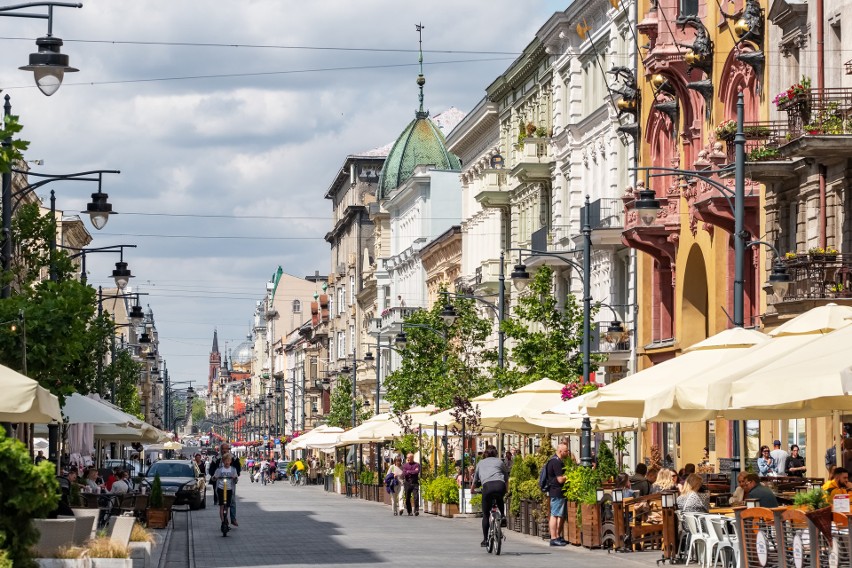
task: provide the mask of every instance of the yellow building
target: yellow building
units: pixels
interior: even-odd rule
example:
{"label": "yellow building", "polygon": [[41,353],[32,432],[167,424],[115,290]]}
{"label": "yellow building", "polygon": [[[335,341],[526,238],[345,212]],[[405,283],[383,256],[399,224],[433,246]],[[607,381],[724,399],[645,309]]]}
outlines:
{"label": "yellow building", "polygon": [[[727,18],[716,3],[692,0],[669,2],[641,0],[638,9],[638,44],[645,44],[640,50],[636,121],[638,125],[639,162],[642,167],[694,170],[717,169],[734,161],[730,121],[736,118],[737,93],[744,92],[746,123],[766,118],[767,108],[763,61],[762,14],[756,0],[723,5],[734,14]],[[626,215],[623,242],[643,252],[638,263],[639,312],[637,341],[640,370],[676,356],[687,347],[729,327],[734,301],[734,215],[727,196],[718,188],[697,178],[657,170],[639,172],[635,187],[628,188],[625,195]],[[730,456],[732,437],[724,420],[708,423],[650,424],[644,446],[659,445],[663,455],[670,454],[677,465],[701,460],[704,446],[709,447],[711,458]],[[756,248],[746,251],[744,278],[744,326],[760,326],[765,304],[762,288],[765,251]],[[762,186],[746,181],[745,230],[755,238],[762,234],[763,219]],[[662,206],[658,215],[649,223],[643,222],[634,206],[640,191],[651,189]],[[713,178],[733,190],[733,178]]]}

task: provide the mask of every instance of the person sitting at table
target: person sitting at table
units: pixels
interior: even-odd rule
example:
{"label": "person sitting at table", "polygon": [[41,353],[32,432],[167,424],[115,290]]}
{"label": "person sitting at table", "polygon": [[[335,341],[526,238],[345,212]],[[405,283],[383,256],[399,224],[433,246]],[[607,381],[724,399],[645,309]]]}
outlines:
{"label": "person sitting at table", "polygon": [[770,448],[765,445],[760,448],[759,455],[757,459],[758,472],[760,476],[773,476],[778,474],[776,461],[772,458]]}
{"label": "person sitting at table", "polygon": [[771,508],[780,506],[773,492],[767,487],[760,484],[760,480],[757,474],[750,473],[746,475],[744,486],[745,494],[745,499],[757,499],[760,507]]}
{"label": "person sitting at table", "polygon": [[834,495],[849,493],[848,480],[848,470],[842,467],[834,467],[831,473],[831,479],[824,484],[822,488],[825,492],[829,494],[829,499],[833,499]]}
{"label": "person sitting at table", "polygon": [[646,464],[639,462],[635,468],[635,475],[629,478],[629,482],[631,488],[637,496],[644,496],[650,494],[651,490],[651,484],[647,477],[648,469]]}
{"label": "person sitting at table", "polygon": [[118,474],[119,478],[113,483],[110,492],[113,494],[119,495],[128,493],[131,489],[129,481],[129,472],[125,471],[119,471]]}
{"label": "person sitting at table", "polygon": [[638,491],[631,489],[631,484],[630,477],[625,473],[621,473],[616,476],[614,488],[623,490],[623,498],[638,496],[642,496]]}
{"label": "person sitting at table", "polygon": [[748,472],[742,471],[737,474],[737,486],[729,500],[730,505],[738,505],[742,504],[745,498],[745,492],[746,494],[745,485],[746,479]]}
{"label": "person sitting at table", "polygon": [[699,492],[703,482],[699,475],[693,473],[688,475],[682,487],[681,494],[677,499],[677,509],[683,512],[687,512],[708,513],[708,504]]}
{"label": "person sitting at table", "polygon": [[98,477],[98,470],[94,467],[90,467],[85,470],[84,474],[85,486],[89,492],[93,493],[98,494],[102,492],[102,485],[98,483],[97,479]]}
{"label": "person sitting at table", "polygon": [[670,468],[663,468],[658,473],[655,482],[652,486],[651,493],[660,493],[664,491],[676,490],[677,487],[675,475]]}
{"label": "person sitting at table", "polygon": [[799,452],[799,446],[794,443],[791,447],[791,453],[786,462],[786,470],[785,472],[787,476],[803,477],[806,470],[805,459]]}

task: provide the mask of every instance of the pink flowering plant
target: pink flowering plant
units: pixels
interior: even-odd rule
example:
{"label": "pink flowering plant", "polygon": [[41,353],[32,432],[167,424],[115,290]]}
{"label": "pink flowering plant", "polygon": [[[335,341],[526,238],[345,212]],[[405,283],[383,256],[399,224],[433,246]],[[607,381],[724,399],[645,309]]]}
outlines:
{"label": "pink flowering plant", "polygon": [[588,393],[598,389],[598,385],[592,382],[585,384],[578,382],[572,382],[564,385],[561,392],[561,397],[563,401],[569,400]]}
{"label": "pink flowering plant", "polygon": [[799,82],[789,87],[787,90],[777,94],[773,100],[773,103],[778,107],[796,99],[800,95],[804,95],[809,93],[811,88],[811,82],[810,78],[803,75]]}
{"label": "pink flowering plant", "polygon": [[730,119],[728,120],[723,120],[715,129],[715,134],[717,139],[724,140],[728,140],[733,138],[736,133],[737,125],[736,121]]}

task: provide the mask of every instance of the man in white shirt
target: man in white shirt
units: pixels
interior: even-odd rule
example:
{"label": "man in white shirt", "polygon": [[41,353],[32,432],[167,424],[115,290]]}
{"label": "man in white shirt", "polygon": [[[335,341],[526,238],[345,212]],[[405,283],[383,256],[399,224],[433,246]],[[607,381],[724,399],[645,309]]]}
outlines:
{"label": "man in white shirt", "polygon": [[116,494],[124,494],[131,490],[129,479],[129,473],[126,471],[120,471],[120,478],[114,482],[111,489],[111,493]]}
{"label": "man in white shirt", "polygon": [[781,441],[776,439],[773,443],[774,449],[769,453],[776,463],[778,475],[783,475],[786,470],[786,463],[789,453],[781,448]]}

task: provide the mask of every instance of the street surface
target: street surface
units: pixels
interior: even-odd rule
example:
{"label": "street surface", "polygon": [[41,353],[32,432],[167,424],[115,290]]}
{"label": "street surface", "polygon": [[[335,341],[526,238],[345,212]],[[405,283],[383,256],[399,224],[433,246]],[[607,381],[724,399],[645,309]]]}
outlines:
{"label": "street surface", "polygon": [[422,514],[418,517],[394,517],[389,506],[324,492],[321,486],[291,487],[286,481],[265,486],[242,479],[238,489],[237,519],[240,524],[224,539],[219,531],[218,508],[213,507],[212,496],[208,494],[207,509],[191,512],[190,561],[188,561],[185,515],[179,514],[160,567],[202,567],[219,568],[248,566],[259,568],[278,566],[345,567],[353,568],[395,564],[408,568],[506,566],[578,568],[592,566],[599,568],[642,566],[652,567],[660,552],[637,553],[626,555],[587,550],[575,547],[551,548],[545,540],[508,531],[501,557],[490,556],[479,545],[481,538],[480,519],[448,519]]}

